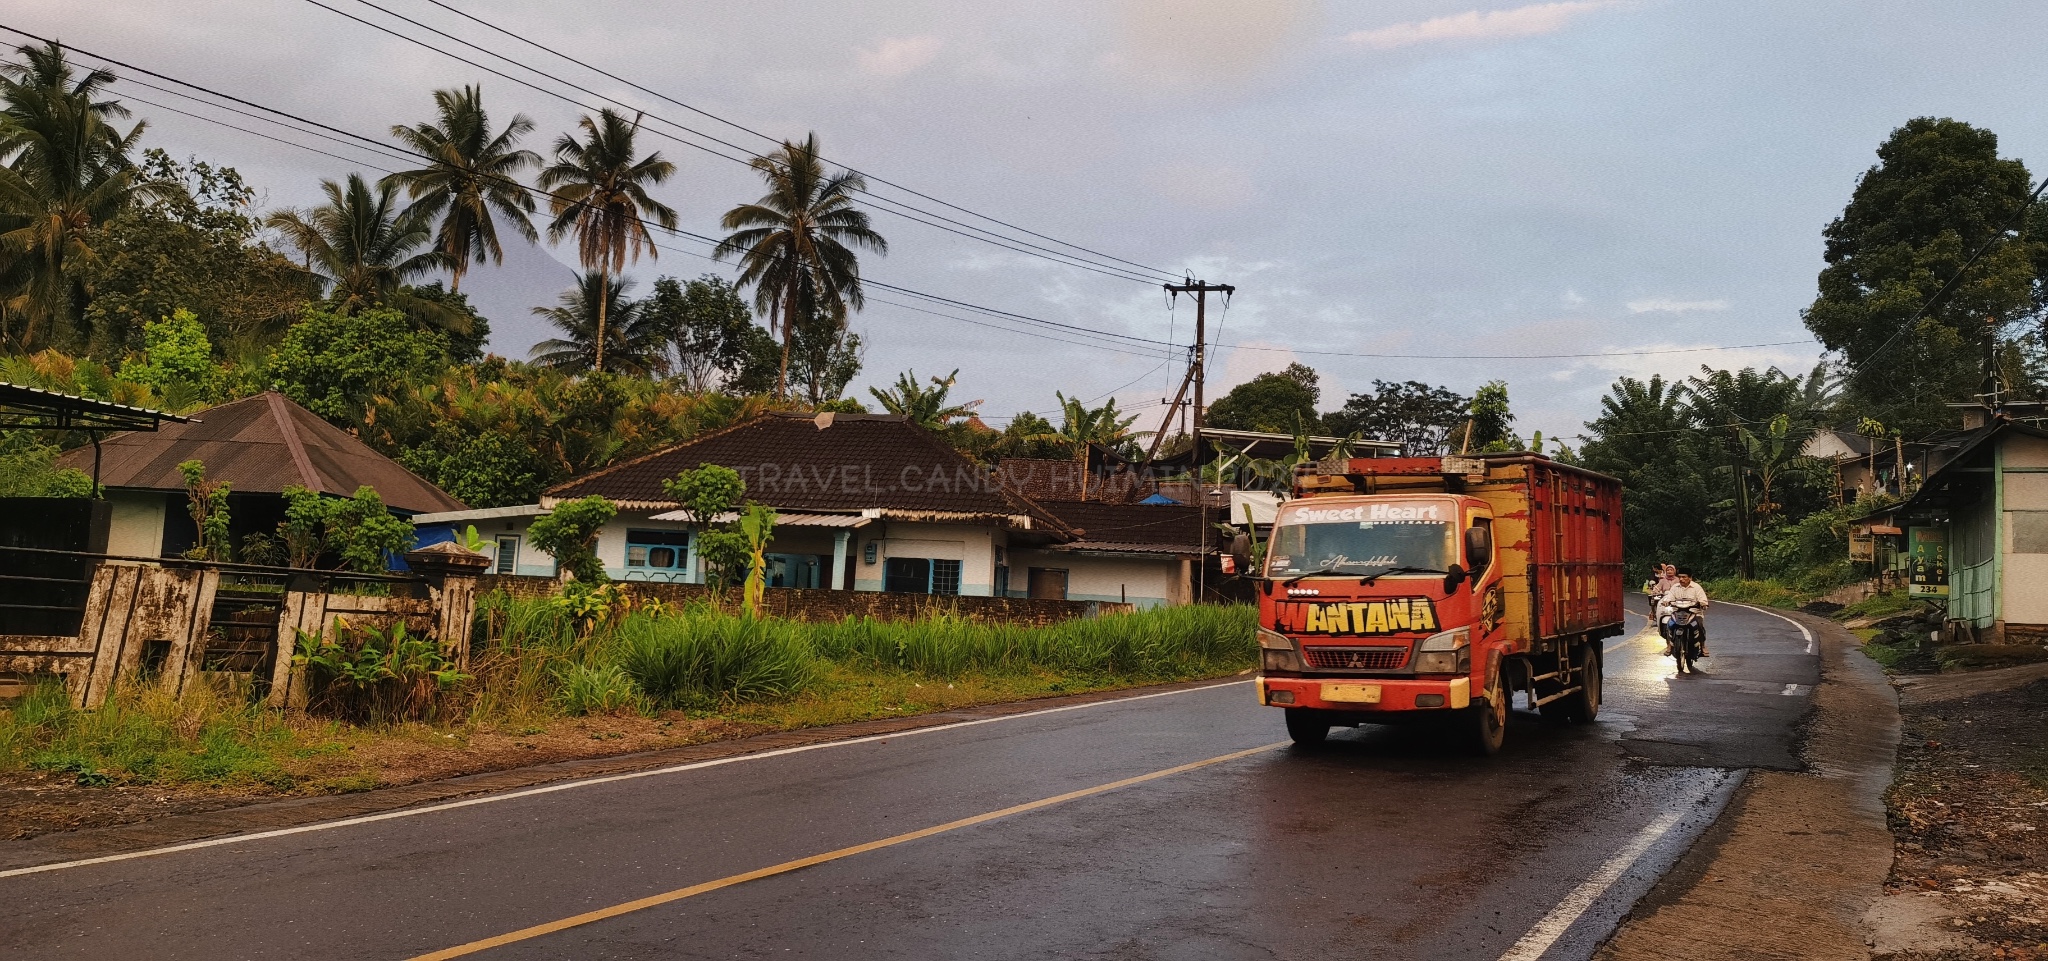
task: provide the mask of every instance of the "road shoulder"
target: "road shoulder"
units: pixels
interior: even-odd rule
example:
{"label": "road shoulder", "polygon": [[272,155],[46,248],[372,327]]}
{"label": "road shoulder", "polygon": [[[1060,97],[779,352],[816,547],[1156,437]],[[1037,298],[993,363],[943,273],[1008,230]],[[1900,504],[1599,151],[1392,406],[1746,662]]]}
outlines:
{"label": "road shoulder", "polygon": [[1753,771],[1720,819],[1634,910],[1597,956],[1608,961],[1651,959],[1834,959],[1868,961],[1870,950],[1866,916],[1881,895],[1892,864],[1893,839],[1887,823],[1884,793],[1890,781],[1901,730],[1897,698],[1878,665],[1861,653],[1858,638],[1829,620],[1787,613],[1814,634],[1822,659],[1822,675],[1802,756],[1804,772]]}
{"label": "road shoulder", "polygon": [[634,754],[550,763],[356,793],[272,801],[104,828],[45,834],[19,841],[0,842],[0,870],[117,854],[220,837],[269,831],[428,805],[557,782],[621,774],[786,749],[902,733],[941,726],[1243,682],[1243,678],[1231,677],[982,705],[908,717],[882,719],[780,732]]}

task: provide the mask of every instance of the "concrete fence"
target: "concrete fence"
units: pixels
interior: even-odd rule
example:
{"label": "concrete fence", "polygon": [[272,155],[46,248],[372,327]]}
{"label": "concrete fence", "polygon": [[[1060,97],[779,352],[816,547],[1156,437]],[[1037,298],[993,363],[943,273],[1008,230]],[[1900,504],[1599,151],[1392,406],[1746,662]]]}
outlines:
{"label": "concrete fence", "polygon": [[[980,623],[1043,626],[1071,619],[1134,611],[1135,606],[1127,603],[976,596],[933,595],[820,589],[768,588],[764,594],[763,611],[772,616],[805,621],[832,621],[855,616],[880,620],[907,621],[947,614]],[[707,586],[649,581],[617,581],[628,596],[657,599],[669,604],[708,603],[730,612],[740,609],[739,590],[715,591]],[[477,578],[476,589],[481,592],[501,591],[516,597],[547,597],[559,592],[561,584],[550,578],[508,575],[490,575]]]}
{"label": "concrete fence", "polygon": [[[265,704],[303,708],[306,701],[305,677],[291,662],[300,634],[332,639],[338,619],[353,627],[386,630],[401,622],[412,634],[434,638],[459,665],[466,666],[476,599],[476,575],[489,561],[447,545],[406,555],[416,574],[401,576],[364,575],[47,552],[53,569],[82,558],[90,562],[90,580],[70,634],[0,634],[0,696],[18,692],[45,678],[61,678],[78,707],[102,706],[120,684],[142,677],[162,682],[180,694],[207,672],[247,674]],[[33,579],[33,575],[0,574],[0,578]]]}

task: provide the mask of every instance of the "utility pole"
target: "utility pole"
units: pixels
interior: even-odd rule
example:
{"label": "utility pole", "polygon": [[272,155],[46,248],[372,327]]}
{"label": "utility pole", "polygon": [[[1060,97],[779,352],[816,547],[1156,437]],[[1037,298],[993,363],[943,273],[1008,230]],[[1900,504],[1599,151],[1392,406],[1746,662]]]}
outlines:
{"label": "utility pole", "polygon": [[1207,517],[1207,492],[1201,478],[1203,457],[1202,434],[1205,418],[1206,319],[1205,313],[1207,292],[1221,292],[1227,300],[1234,292],[1234,286],[1208,283],[1188,277],[1182,284],[1162,285],[1172,298],[1184,293],[1195,295],[1196,303],[1196,333],[1191,362],[1191,372],[1193,384],[1191,441],[1192,445],[1191,461],[1200,513],[1200,552],[1196,601],[1200,602],[1206,591],[1206,577],[1208,526]]}
{"label": "utility pole", "polygon": [[1735,506],[1737,526],[1738,576],[1744,580],[1754,580],[1754,571],[1750,508],[1746,479],[1747,469],[1746,447],[1743,443],[1739,424],[1731,423],[1734,458],[1731,463],[1731,469],[1735,482]]}

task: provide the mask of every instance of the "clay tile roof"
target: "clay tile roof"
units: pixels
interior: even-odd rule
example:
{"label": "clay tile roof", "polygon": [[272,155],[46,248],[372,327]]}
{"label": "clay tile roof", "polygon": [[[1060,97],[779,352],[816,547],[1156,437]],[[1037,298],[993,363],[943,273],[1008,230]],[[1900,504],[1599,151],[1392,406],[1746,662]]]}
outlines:
{"label": "clay tile roof", "polygon": [[[1177,505],[1112,504],[1066,501],[1046,503],[1044,507],[1073,531],[1078,540],[1066,546],[1072,549],[1110,550],[1153,553],[1200,553],[1202,540],[1202,511],[1198,507]],[[1218,537],[1212,534],[1207,541],[1212,550],[1220,546]]]}
{"label": "clay tile roof", "polygon": [[[226,481],[235,493],[281,492],[288,484],[346,497],[365,485],[374,488],[389,507],[407,513],[464,510],[464,504],[277,392],[268,392],[201,411],[193,423],[166,424],[157,431],[114,434],[102,441],[101,484],[110,488],[182,491],[185,485],[176,465],[194,458],[204,463],[208,479]],[[87,446],[62,453],[58,464],[92,473],[93,449]]]}
{"label": "clay tile roof", "polygon": [[767,413],[732,427],[565,482],[544,492],[544,504],[598,494],[633,510],[677,507],[662,490],[662,481],[705,464],[718,464],[740,472],[749,498],[784,511],[825,513],[870,510],[987,519],[1036,517],[1038,527],[1059,528],[1041,508],[1000,484],[992,475],[933,434],[895,415]]}
{"label": "clay tile roof", "polygon": [[[996,469],[1004,482],[1038,503],[1045,504],[1056,501],[1079,501],[1083,499],[1084,468],[1078,460],[1065,459],[1013,458],[1004,458]],[[1136,469],[1127,467],[1120,469],[1105,466],[1086,478],[1085,499],[1092,502],[1132,503],[1142,500],[1153,492],[1152,485],[1145,483]]]}

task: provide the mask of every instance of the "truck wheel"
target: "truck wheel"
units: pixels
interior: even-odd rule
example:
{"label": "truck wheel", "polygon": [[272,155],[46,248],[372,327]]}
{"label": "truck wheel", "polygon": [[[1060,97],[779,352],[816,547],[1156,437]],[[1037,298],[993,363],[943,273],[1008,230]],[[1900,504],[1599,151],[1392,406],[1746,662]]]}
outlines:
{"label": "truck wheel", "polygon": [[1285,720],[1288,733],[1293,742],[1299,745],[1308,746],[1320,745],[1326,740],[1331,724],[1321,718],[1310,709],[1296,708],[1285,709]]}
{"label": "truck wheel", "polygon": [[1497,685],[1493,690],[1488,691],[1481,702],[1471,707],[1470,734],[1469,746],[1478,756],[1489,756],[1498,752],[1504,743],[1509,705],[1511,696],[1505,688]]}
{"label": "truck wheel", "polygon": [[1591,723],[1597,716],[1602,700],[1602,658],[1595,644],[1586,644],[1581,647],[1574,657],[1580,686],[1579,691],[1554,703],[1561,706],[1563,718],[1573,723]]}

